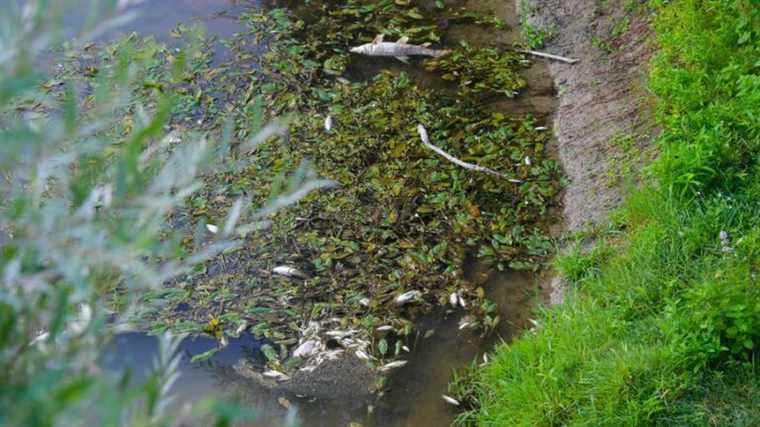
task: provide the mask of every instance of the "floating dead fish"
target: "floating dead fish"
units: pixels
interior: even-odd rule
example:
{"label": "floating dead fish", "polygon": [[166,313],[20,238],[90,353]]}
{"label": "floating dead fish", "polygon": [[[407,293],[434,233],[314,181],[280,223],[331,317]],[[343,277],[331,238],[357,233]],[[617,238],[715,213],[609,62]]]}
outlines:
{"label": "floating dead fish", "polygon": [[455,292],[454,292],[450,294],[449,298],[449,302],[452,307],[457,307],[458,303],[458,294]]}
{"label": "floating dead fish", "polygon": [[344,352],[345,351],[341,349],[338,349],[334,350],[328,351],[323,354],[326,360],[337,360]]}
{"label": "floating dead fish", "polygon": [[410,56],[422,56],[439,57],[450,53],[450,50],[438,50],[429,48],[429,42],[422,45],[414,45],[408,43],[408,37],[402,37],[396,42],[387,42],[383,41],[383,35],[379,35],[370,43],[351,48],[351,52],[369,56],[394,57],[402,62],[406,62]]}
{"label": "floating dead fish", "polygon": [[290,379],[291,378],[287,375],[281,372],[274,370],[267,370],[261,374],[265,377],[274,379],[278,381],[286,381]]}
{"label": "floating dead fish", "polygon": [[243,321],[238,327],[235,332],[235,335],[239,337],[241,333],[245,331],[248,327],[248,323],[247,321]]}
{"label": "floating dead fish", "polygon": [[219,231],[218,226],[211,224],[206,224],[206,229],[213,234],[217,234],[218,232]]}
{"label": "floating dead fish", "polygon": [[483,362],[479,364],[480,367],[484,367],[485,366],[489,363],[489,359],[486,352],[482,356]]}
{"label": "floating dead fish", "polygon": [[379,370],[383,372],[384,372],[397,368],[405,366],[408,362],[403,360],[398,360],[400,361],[394,361],[380,367]]}
{"label": "floating dead fish", "polygon": [[445,395],[442,394],[442,397],[446,402],[455,406],[459,406],[460,404],[461,403],[457,400],[449,396]]}
{"label": "floating dead fish", "polygon": [[530,157],[526,156],[524,160],[524,161],[527,166],[531,166],[532,163]]}
{"label": "floating dead fish", "polygon": [[376,328],[376,329],[378,332],[382,332],[394,330],[394,327],[390,325],[384,325]]}
{"label": "floating dead fish", "polygon": [[333,338],[340,338],[347,337],[353,335],[359,331],[355,330],[351,329],[352,330],[334,330],[328,331],[324,334],[326,335]]}
{"label": "floating dead fish", "polygon": [[222,335],[220,339],[220,347],[223,348],[227,347],[229,343],[227,336],[223,335]]}
{"label": "floating dead fish", "polygon": [[329,132],[332,130],[333,124],[333,120],[331,115],[328,115],[325,119],[324,123],[324,127],[327,132]]}
{"label": "floating dead fish", "polygon": [[404,345],[401,348],[402,350],[406,352],[410,352],[410,348],[408,346]]}
{"label": "floating dead fish", "polygon": [[395,303],[400,306],[402,306],[412,301],[421,297],[421,291],[409,291],[404,293],[400,295],[395,298]]}
{"label": "floating dead fish", "polygon": [[370,359],[369,355],[365,352],[361,350],[357,350],[356,349],[355,354],[359,359],[364,360],[368,360]]}
{"label": "floating dead fish", "polygon": [[369,307],[370,305],[370,299],[368,298],[362,298],[359,300],[359,304],[365,307]]}
{"label": "floating dead fish", "polygon": [[470,316],[466,316],[460,320],[458,329],[460,330],[464,329],[468,327],[474,326],[474,322]]}
{"label": "floating dead fish", "polygon": [[456,308],[457,306],[461,306],[462,308],[466,308],[466,303],[464,299],[461,294],[462,294],[462,290],[450,294],[449,298],[449,302],[451,306]]}
{"label": "floating dead fish", "polygon": [[292,357],[308,357],[315,353],[319,350],[320,346],[320,341],[316,340],[308,340],[298,346],[294,351]]}
{"label": "floating dead fish", "polygon": [[287,398],[283,397],[280,397],[277,399],[279,404],[286,409],[289,409],[291,405],[291,403]]}
{"label": "floating dead fish", "polygon": [[535,128],[536,131],[543,131],[547,130],[547,127],[544,126],[540,126]]}
{"label": "floating dead fish", "polygon": [[278,266],[272,269],[273,274],[281,275],[287,277],[296,277],[301,278],[305,277],[303,273],[293,267],[287,266]]}

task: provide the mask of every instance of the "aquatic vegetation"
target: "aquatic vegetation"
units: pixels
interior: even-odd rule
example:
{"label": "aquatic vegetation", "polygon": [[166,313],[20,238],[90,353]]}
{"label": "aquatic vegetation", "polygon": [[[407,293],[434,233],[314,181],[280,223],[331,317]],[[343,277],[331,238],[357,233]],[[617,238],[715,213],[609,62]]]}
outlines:
{"label": "aquatic vegetation", "polygon": [[465,97],[485,92],[499,94],[509,97],[515,96],[527,83],[518,73],[519,68],[529,63],[522,54],[512,51],[503,50],[491,47],[477,48],[466,42],[461,42],[460,47],[451,54],[424,62],[427,70],[440,73],[443,80],[457,82],[461,96]]}
{"label": "aquatic vegetation", "polygon": [[[399,1],[294,4],[293,10],[252,11],[241,18],[250,24],[251,33],[226,40],[231,59],[215,66],[209,53],[188,58],[144,40],[146,60],[155,62],[141,89],[147,98],[156,91],[172,91],[179,99],[171,119],[178,132],[198,131],[245,140],[261,122],[254,118],[282,116],[288,135],[277,133],[247,149],[231,149],[217,153],[226,161],[204,177],[203,188],[173,215],[173,223],[188,230],[184,244],[189,248],[202,244],[210,223],[219,232],[239,197],[258,207],[267,206],[274,194],[291,193],[286,176],[298,182],[319,176],[335,182],[333,189],[313,193],[291,208],[261,218],[270,225],[264,230],[248,229],[243,247],[229,250],[188,275],[165,285],[176,290],[149,301],[141,316],[156,330],[206,331],[221,337],[250,324],[252,333],[269,338],[273,345],[266,357],[271,368],[285,372],[299,365],[290,361],[293,352],[305,353],[304,328],[308,319],[337,331],[358,330],[355,340],[367,343],[354,350],[376,366],[394,366],[383,360],[399,356],[416,315],[446,303],[454,292],[460,309],[469,313],[467,327],[493,328],[499,320],[483,289],[465,282],[461,271],[465,258],[472,254],[497,268],[536,269],[551,248],[546,231],[547,212],[560,188],[558,166],[547,154],[548,133],[537,131],[531,119],[488,110],[474,95],[481,93],[511,97],[525,84],[517,72],[526,60],[518,53],[462,44],[452,58],[432,65],[424,78],[439,80],[441,90],[421,85],[416,74],[425,71],[419,62],[410,66],[395,64],[388,69],[374,59],[350,54],[349,49],[383,34],[392,39],[405,36],[415,43],[432,42],[446,49],[445,21],[500,27],[498,21],[444,8],[431,13]],[[502,177],[465,169],[442,158],[420,143],[417,126],[424,125],[432,142],[457,158],[500,172]],[[460,89],[456,95],[445,89],[447,74],[457,73]],[[176,76],[170,72],[175,61],[189,61],[192,70]],[[310,164],[316,175],[308,173],[301,165]],[[263,55],[251,54],[265,44]],[[187,31],[179,28],[176,35],[186,37]]]}

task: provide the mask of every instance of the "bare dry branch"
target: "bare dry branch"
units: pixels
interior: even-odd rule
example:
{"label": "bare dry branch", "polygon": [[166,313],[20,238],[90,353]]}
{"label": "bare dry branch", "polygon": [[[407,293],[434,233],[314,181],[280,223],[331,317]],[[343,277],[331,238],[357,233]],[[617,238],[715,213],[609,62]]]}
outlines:
{"label": "bare dry branch", "polygon": [[500,178],[506,179],[510,182],[515,183],[521,183],[524,181],[518,179],[510,178],[503,174],[489,168],[465,162],[451,155],[434,145],[430,143],[427,132],[423,125],[419,124],[417,128],[419,134],[424,145],[451,162],[466,169],[487,173]]}

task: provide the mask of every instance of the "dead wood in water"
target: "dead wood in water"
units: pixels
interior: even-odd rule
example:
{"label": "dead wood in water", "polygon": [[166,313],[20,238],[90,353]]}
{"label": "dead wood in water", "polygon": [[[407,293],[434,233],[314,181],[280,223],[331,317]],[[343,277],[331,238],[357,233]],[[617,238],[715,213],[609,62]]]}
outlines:
{"label": "dead wood in water", "polygon": [[487,173],[507,180],[514,183],[521,183],[524,181],[521,180],[510,178],[503,174],[489,168],[465,162],[447,153],[438,147],[430,143],[427,132],[423,125],[419,124],[417,128],[419,134],[424,145],[451,162],[467,169]]}
{"label": "dead wood in water", "polygon": [[576,59],[555,55],[537,51],[529,50],[517,50],[518,52],[549,59],[551,59],[571,64],[578,62],[578,60]]}

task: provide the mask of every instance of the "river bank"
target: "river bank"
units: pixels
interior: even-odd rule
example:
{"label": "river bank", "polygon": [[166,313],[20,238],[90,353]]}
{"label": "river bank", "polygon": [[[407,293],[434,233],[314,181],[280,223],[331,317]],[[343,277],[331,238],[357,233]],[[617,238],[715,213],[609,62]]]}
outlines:
{"label": "river bank", "polygon": [[758,135],[757,108],[760,91],[752,58],[758,58],[758,14],[749,2],[652,2],[534,1],[523,7],[536,34],[554,34],[547,43],[550,52],[579,58],[580,67],[555,64],[550,66],[561,97],[555,123],[559,156],[571,182],[564,196],[564,216],[569,236],[555,265],[561,277],[554,281],[553,307],[539,312],[535,328],[511,344],[498,347],[491,363],[473,374],[472,411],[461,416],[463,422],[484,425],[755,425],[760,419],[757,399],[760,382],[754,360],[760,322],[757,282],[757,181]]}

